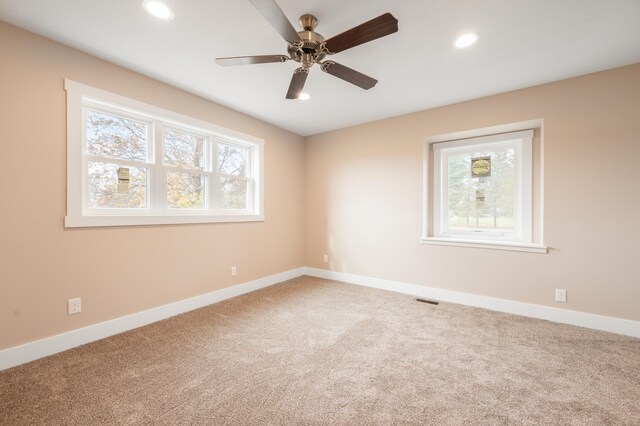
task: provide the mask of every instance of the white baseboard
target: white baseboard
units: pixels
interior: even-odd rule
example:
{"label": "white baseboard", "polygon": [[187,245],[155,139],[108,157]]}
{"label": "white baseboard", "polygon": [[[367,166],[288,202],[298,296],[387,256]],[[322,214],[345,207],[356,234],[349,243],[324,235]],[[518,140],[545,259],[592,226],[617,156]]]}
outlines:
{"label": "white baseboard", "polygon": [[304,275],[328,279],[442,301],[477,307],[610,332],[640,338],[640,322],[556,308],[441,289],[419,285],[313,268],[298,268],[245,283],[176,302],[53,336],[0,351],[0,371],[9,368],[139,327],[234,297]]}
{"label": "white baseboard", "polygon": [[640,322],[611,317],[514,301],[424,286],[357,275],[314,268],[306,268],[306,275],[402,293],[425,298],[465,305],[541,319],[640,338]]}
{"label": "white baseboard", "polygon": [[0,351],[0,371],[12,367],[120,333],[218,302],[276,284],[305,274],[306,268],[299,268],[280,273],[194,297],[118,318],[42,339]]}

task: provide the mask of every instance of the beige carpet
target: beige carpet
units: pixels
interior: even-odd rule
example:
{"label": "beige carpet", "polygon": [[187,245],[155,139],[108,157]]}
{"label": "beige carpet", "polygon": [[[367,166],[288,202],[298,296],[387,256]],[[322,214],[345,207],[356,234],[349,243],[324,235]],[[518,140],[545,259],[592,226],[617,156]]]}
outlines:
{"label": "beige carpet", "polygon": [[0,373],[0,425],[198,424],[241,425],[337,424],[342,425],[450,425],[505,424],[640,425],[640,339],[636,339],[452,304],[431,305],[417,302],[409,296],[307,277],[297,279],[5,371]]}

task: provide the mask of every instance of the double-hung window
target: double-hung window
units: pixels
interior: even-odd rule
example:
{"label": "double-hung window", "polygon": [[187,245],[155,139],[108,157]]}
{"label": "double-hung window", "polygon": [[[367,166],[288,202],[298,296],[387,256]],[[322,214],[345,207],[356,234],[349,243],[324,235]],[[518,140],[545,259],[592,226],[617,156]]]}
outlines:
{"label": "double-hung window", "polygon": [[262,172],[263,141],[254,137],[242,134],[208,123],[67,80],[65,84],[68,95],[68,201],[65,225],[69,227],[244,221],[263,220]]}
{"label": "double-hung window", "polygon": [[533,210],[534,186],[533,171],[533,130],[518,131],[439,141],[427,144],[426,150],[429,172],[426,183],[430,189],[426,193],[428,207],[426,228],[428,233],[422,240],[426,243],[454,245],[485,246],[491,248],[508,247],[533,251],[546,251],[535,238]]}

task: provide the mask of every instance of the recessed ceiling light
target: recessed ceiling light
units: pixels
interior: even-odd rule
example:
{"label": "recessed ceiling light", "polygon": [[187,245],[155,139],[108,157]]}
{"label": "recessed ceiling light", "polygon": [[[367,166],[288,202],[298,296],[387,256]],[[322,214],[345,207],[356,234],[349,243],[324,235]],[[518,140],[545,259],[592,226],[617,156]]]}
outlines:
{"label": "recessed ceiling light", "polygon": [[143,7],[147,13],[159,19],[168,21],[174,19],[174,14],[172,10],[168,5],[161,1],[157,0],[145,0],[141,3]]}
{"label": "recessed ceiling light", "polygon": [[304,101],[309,100],[311,96],[307,93],[301,93],[298,98],[299,100],[303,100]]}
{"label": "recessed ceiling light", "polygon": [[454,44],[455,47],[461,49],[461,48],[465,48],[474,44],[478,40],[479,36],[477,33],[468,33],[462,35],[457,38]]}

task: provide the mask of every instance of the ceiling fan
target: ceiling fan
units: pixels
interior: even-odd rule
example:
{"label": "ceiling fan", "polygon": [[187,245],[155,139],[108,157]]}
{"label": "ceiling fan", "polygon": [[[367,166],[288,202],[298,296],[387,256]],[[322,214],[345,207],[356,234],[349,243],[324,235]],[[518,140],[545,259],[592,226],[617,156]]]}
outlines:
{"label": "ceiling fan", "polygon": [[304,31],[297,32],[274,0],[250,0],[253,5],[284,39],[288,44],[288,55],[266,55],[217,58],[216,63],[223,66],[227,66],[285,62],[292,59],[302,65],[294,71],[285,99],[297,99],[302,92],[309,70],[314,64],[318,64],[323,71],[357,86],[367,90],[377,85],[377,80],[345,66],[330,60],[323,61],[327,55],[332,55],[348,49],[391,34],[398,31],[398,20],[389,13],[384,14],[335,36],[325,40],[323,36],[314,31],[318,21],[313,15],[307,14],[300,17],[299,22]]}

